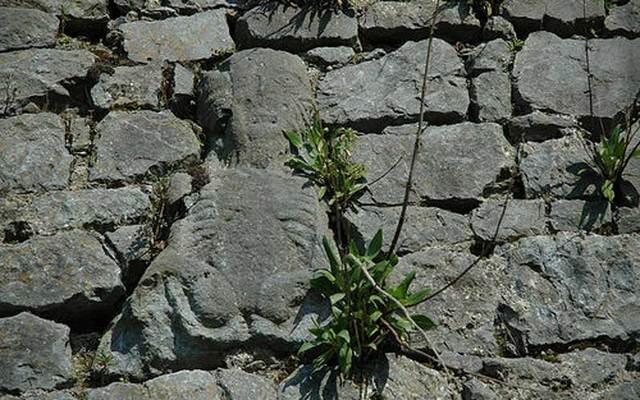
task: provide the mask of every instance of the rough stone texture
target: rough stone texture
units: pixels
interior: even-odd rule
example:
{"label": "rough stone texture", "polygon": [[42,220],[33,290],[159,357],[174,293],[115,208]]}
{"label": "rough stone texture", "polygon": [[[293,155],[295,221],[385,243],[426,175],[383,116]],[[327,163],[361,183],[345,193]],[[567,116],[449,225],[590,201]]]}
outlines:
{"label": "rough stone texture", "polygon": [[[368,395],[376,395],[381,398],[415,400],[443,400],[449,398],[446,381],[440,373],[405,357],[389,354],[371,362],[366,368],[372,377]],[[280,385],[278,398],[282,400],[317,399],[332,399],[355,400],[360,399],[358,387],[350,381],[345,382],[343,386],[338,384],[336,374],[324,372],[313,374],[311,366],[305,366],[300,368],[295,372]]]}
{"label": "rough stone texture", "polygon": [[596,231],[604,226],[612,224],[612,213],[608,202],[604,200],[596,201],[568,200],[559,200],[551,203],[550,220],[551,228],[556,231],[578,231],[582,230],[591,231]]}
{"label": "rough stone texture", "polygon": [[309,50],[306,54],[306,59],[317,64],[325,66],[340,64],[347,64],[355,55],[354,51],[351,47],[341,46],[336,47],[320,47]]}
{"label": "rough stone texture", "polygon": [[225,16],[226,10],[218,9],[197,14],[192,16],[171,18],[160,21],[138,21],[124,24],[119,27],[124,37],[124,48],[130,60],[138,62],[161,61],[191,61],[207,59],[219,53],[233,48],[234,44],[229,32]]}
{"label": "rough stone texture", "polygon": [[589,155],[583,145],[582,141],[575,134],[558,139],[549,140],[541,143],[526,143],[522,148],[524,153],[520,167],[522,173],[526,196],[532,198],[547,195],[555,197],[573,199],[595,197],[599,197],[599,189],[602,179],[593,169],[589,169]]}
{"label": "rough stone texture", "polygon": [[481,382],[475,379],[472,379],[464,383],[462,393],[462,400],[498,400],[497,395],[489,388]]}
{"label": "rough stone texture", "polygon": [[[640,58],[640,39],[630,40],[625,38],[603,39],[594,39],[589,41],[590,50],[589,55],[591,78],[591,97],[589,93],[584,40],[561,39],[549,32],[538,32],[530,35],[521,51],[517,54],[513,74],[518,95],[515,100],[523,107],[533,110],[549,111],[584,118],[590,118],[590,97],[593,102],[593,113],[595,118],[612,118],[631,103],[640,89],[640,66],[633,61]],[[553,59],[554,63],[549,63],[548,59]]]}
{"label": "rough stone texture", "polygon": [[193,115],[193,112],[195,104],[195,98],[194,87],[195,75],[191,70],[179,64],[176,64],[174,69],[173,78],[173,89],[171,103],[172,109],[178,116],[187,115]]}
{"label": "rough stone texture", "polygon": [[508,130],[510,138],[514,141],[522,142],[529,141],[541,142],[550,139],[558,138],[566,135],[570,132],[569,128],[577,126],[577,121],[571,117],[545,113],[540,111],[535,111],[532,113],[512,118],[508,124]]}
{"label": "rough stone texture", "polygon": [[122,227],[112,232],[105,233],[105,236],[110,247],[115,253],[115,258],[120,261],[122,267],[122,280],[127,288],[133,287],[137,283],[144,272],[146,265],[151,259],[152,241],[150,229],[143,225],[131,225]]}
{"label": "rough stone texture", "polygon": [[77,400],[77,397],[71,394],[71,391],[67,390],[48,392],[41,390],[34,390],[26,393],[19,397],[8,395],[4,396],[0,396],[0,400]]}
{"label": "rough stone texture", "polygon": [[483,202],[479,207],[473,211],[471,219],[471,228],[478,237],[484,240],[489,241],[493,239],[497,227],[503,213],[504,206],[506,209],[496,239],[498,241],[512,241],[527,236],[541,235],[546,233],[546,226],[545,205],[542,200],[511,200],[505,203],[505,201],[496,199]]}
{"label": "rough stone texture", "polygon": [[159,112],[145,111],[125,112],[115,111],[108,114],[96,127],[96,159],[90,170],[89,179],[93,181],[122,181],[138,179],[151,174],[159,174],[171,167],[193,163],[198,159],[200,151],[200,145],[189,123],[179,119],[168,111]]}
{"label": "rough stone texture", "polygon": [[[419,40],[427,38],[430,30],[430,23],[436,4],[434,0],[421,0],[408,2],[382,1],[376,2],[368,6],[360,20],[360,29],[364,38],[373,42],[400,43],[410,40]],[[465,1],[453,1],[447,3],[439,13],[436,28],[436,36],[451,42],[459,41],[475,41],[480,37],[481,27],[480,21],[474,16],[471,9]]]}
{"label": "rough stone texture", "polygon": [[236,25],[236,39],[240,48],[261,47],[266,47],[293,52],[301,52],[314,47],[325,46],[358,46],[358,27],[356,19],[353,15],[331,7],[317,7],[312,5],[299,8],[294,5],[275,2],[271,2],[258,6],[250,10],[239,18]]}
{"label": "rough stone texture", "polygon": [[0,120],[0,195],[4,195],[8,192],[30,192],[65,188],[68,184],[70,166],[72,158],[65,148],[65,129],[62,119],[53,114],[43,113],[32,115],[24,115]]}
{"label": "rough stone texture", "polygon": [[93,236],[83,231],[69,231],[50,236],[33,238],[25,242],[13,245],[0,245],[0,262],[4,266],[0,273],[0,315],[7,315],[26,310],[62,321],[80,322],[87,324],[103,314],[112,312],[112,308],[125,292],[120,277],[120,269],[114,260],[107,256],[100,242]]}
{"label": "rough stone texture", "polygon": [[[324,79],[319,84],[317,97],[320,113],[324,121],[330,124],[345,125],[368,132],[379,132],[387,125],[411,122],[418,120],[419,106],[419,94],[427,45],[426,41],[420,42],[408,42],[397,50],[379,59],[348,66],[327,73]],[[428,121],[439,122],[455,122],[465,118],[469,104],[469,100],[463,65],[454,48],[442,40],[434,39],[430,73],[430,88],[425,100],[425,114]]]}
{"label": "rough stone texture", "polygon": [[113,74],[102,73],[98,82],[91,90],[91,94],[94,104],[98,107],[103,109],[120,108],[136,108],[159,109],[162,105],[162,87],[163,75],[162,66],[158,64],[149,64],[151,65],[117,67],[113,70]]}
{"label": "rough stone texture", "polygon": [[613,35],[618,35],[625,36],[629,38],[635,38],[640,37],[640,0],[630,0],[627,4],[613,7],[606,18],[604,23],[606,31]]}
{"label": "rough stone texture", "polygon": [[300,58],[285,52],[268,49],[253,49],[239,52],[230,57],[221,68],[229,72],[215,71],[205,74],[199,87],[198,114],[199,122],[209,136],[209,143],[214,155],[233,164],[249,165],[262,168],[272,165],[282,166],[289,145],[283,133],[287,130],[304,128],[310,120],[314,107],[314,103],[310,84],[305,65]]}
{"label": "rough stone texture", "polygon": [[73,50],[67,51],[55,49],[29,49],[12,52],[0,53],[0,82],[4,82],[0,91],[0,114],[14,109],[19,110],[31,101],[45,102],[45,97],[66,101],[71,98],[70,88],[86,79],[89,71],[97,59],[93,54],[85,50]]}
{"label": "rough stone texture", "polygon": [[501,16],[496,15],[489,18],[486,22],[483,28],[482,33],[482,38],[485,40],[492,40],[500,38],[507,40],[512,40],[516,38],[516,33],[512,24],[508,20]]}
{"label": "rough stone texture", "polygon": [[185,173],[177,173],[173,175],[172,174],[169,184],[167,188],[166,197],[167,204],[171,206],[175,204],[186,196],[191,193],[192,189],[192,178],[189,174]]}
{"label": "rough stone texture", "polygon": [[72,153],[86,155],[91,148],[92,144],[91,120],[87,118],[75,116],[72,116],[68,122],[69,126],[70,146]]}
{"label": "rough stone texture", "polygon": [[526,33],[543,29],[553,32],[563,37],[568,37],[576,33],[587,33],[589,29],[601,26],[605,16],[604,2],[597,0],[565,0],[561,1],[551,0],[506,0],[503,5],[506,18],[512,22],[518,32]]}
{"label": "rough stone texture", "polygon": [[501,39],[496,39],[484,44],[479,45],[474,49],[469,58],[469,67],[471,74],[475,75],[490,71],[505,72],[511,61],[512,55],[505,40]]}
{"label": "rough stone texture", "polygon": [[632,382],[626,382],[607,390],[596,398],[598,400],[607,400],[611,399],[622,400],[632,400],[637,399],[640,395],[640,381],[637,380]]}
{"label": "rough stone texture", "polygon": [[69,327],[45,320],[28,313],[22,313],[12,317],[0,319],[0,391],[16,391],[21,392],[34,389],[50,389],[69,384],[73,381],[73,369],[71,361],[71,349],[69,345]]}
{"label": "rough stone texture", "polygon": [[617,222],[618,228],[619,233],[625,233],[640,232],[640,208],[622,207],[618,209],[616,218]]}
{"label": "rough stone texture", "polygon": [[232,169],[216,171],[185,218],[173,224],[167,248],[154,260],[125,306],[122,314],[102,340],[101,348],[114,356],[113,372],[140,377],[175,368],[201,368],[221,365],[224,353],[239,345],[254,343],[270,349],[291,352],[305,335],[310,322],[305,315],[312,311],[303,302],[312,267],[325,263],[319,244],[327,225],[325,212],[319,205],[315,191],[311,187],[303,188],[305,180],[264,170]]}
{"label": "rough stone texture", "polygon": [[229,400],[259,399],[270,400],[274,400],[278,399],[277,393],[277,389],[273,382],[261,376],[250,374],[238,369],[220,369],[216,371],[216,376],[218,380],[218,384]]}
{"label": "rough stone texture", "polygon": [[474,119],[480,122],[498,122],[503,121],[511,117],[512,108],[511,97],[511,86],[509,74],[501,71],[494,71],[484,73],[472,79],[471,88],[471,97],[472,105],[471,112]]}
{"label": "rough stone texture", "polygon": [[[426,246],[445,245],[452,245],[472,240],[472,234],[469,228],[468,217],[436,208],[416,207],[408,207],[403,232],[399,240],[397,250],[400,254],[418,251]],[[400,212],[400,207],[377,207],[363,206],[356,211],[347,214],[346,218],[353,227],[351,235],[364,245],[369,243],[379,229],[383,229],[384,235],[383,249],[387,249],[392,239]]]}
{"label": "rough stone texture", "polygon": [[32,47],[49,47],[55,44],[59,23],[58,19],[54,16],[38,10],[0,7],[0,24],[3,28],[0,32],[0,51],[22,49]]}

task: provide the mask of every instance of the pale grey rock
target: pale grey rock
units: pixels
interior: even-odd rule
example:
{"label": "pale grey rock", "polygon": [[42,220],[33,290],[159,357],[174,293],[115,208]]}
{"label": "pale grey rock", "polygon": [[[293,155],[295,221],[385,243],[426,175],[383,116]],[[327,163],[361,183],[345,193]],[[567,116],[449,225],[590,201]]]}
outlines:
{"label": "pale grey rock", "polygon": [[640,232],[640,208],[621,207],[617,211],[616,221],[618,226],[618,233],[627,233]]}
{"label": "pale grey rock", "polygon": [[39,10],[18,8],[0,7],[0,24],[3,28],[0,32],[0,51],[4,51],[21,49],[33,47],[49,47],[55,44],[58,31],[59,20],[53,15],[49,14]]}
{"label": "pale grey rock", "polygon": [[88,154],[92,146],[92,136],[91,119],[77,116],[73,116],[67,121],[68,125],[70,138],[70,148],[73,153],[78,153],[83,155]]}
{"label": "pale grey rock", "polygon": [[354,51],[351,47],[343,46],[336,47],[319,47],[309,50],[306,54],[306,58],[310,61],[323,66],[336,65],[336,64],[341,65],[346,64],[352,60],[355,55]]}
{"label": "pale grey rock", "polygon": [[471,80],[471,113],[475,120],[482,122],[499,122],[504,121],[511,117],[512,112],[511,91],[511,84],[509,74],[501,71],[492,71],[483,73]]}
{"label": "pale grey rock", "polygon": [[613,7],[604,21],[605,29],[609,34],[625,36],[629,38],[635,38],[640,37],[640,0],[631,0],[626,4]]}
{"label": "pale grey rock", "polygon": [[577,121],[572,117],[545,113],[540,111],[535,111],[528,114],[512,118],[508,123],[508,130],[510,138],[514,141],[521,142],[530,141],[541,142],[550,139],[555,139],[566,135],[570,133],[570,128],[574,127],[578,125]]}
{"label": "pale grey rock", "polygon": [[630,382],[626,382],[616,385],[611,388],[606,390],[595,398],[598,400],[609,400],[613,399],[620,400],[632,400],[637,399],[640,395],[640,381],[636,380]]}
{"label": "pale grey rock", "polygon": [[497,242],[516,240],[528,236],[542,235],[546,233],[545,203],[541,200],[522,200],[510,199],[507,203],[503,200],[496,199],[484,201],[478,208],[473,211],[471,219],[471,228],[478,237],[486,241],[491,241],[495,234],[499,221],[501,221],[500,228],[496,237]]}
{"label": "pale grey rock", "polygon": [[595,231],[612,223],[612,212],[609,204],[606,200],[594,201],[572,200],[559,200],[551,203],[549,220],[550,219],[551,228],[556,231]]}
{"label": "pale grey rock", "polygon": [[121,227],[114,231],[106,233],[105,237],[109,246],[115,252],[115,256],[119,261],[122,268],[122,280],[127,288],[132,288],[137,283],[144,272],[147,264],[152,259],[152,233],[150,228],[144,225],[130,225]]}
{"label": "pale grey rock", "polygon": [[488,18],[483,28],[482,33],[482,37],[485,41],[497,39],[502,38],[500,39],[511,40],[516,39],[516,34],[515,30],[513,26],[508,20],[501,16],[496,15]]}
{"label": "pale grey rock", "polygon": [[470,74],[475,75],[492,71],[501,72],[505,72],[511,61],[512,56],[509,50],[507,42],[502,39],[496,39],[487,43],[481,44],[474,48],[469,57]]}
{"label": "pale grey rock", "polygon": [[192,192],[192,178],[189,174],[180,172],[175,174],[171,176],[167,190],[166,195],[166,200],[168,205],[172,206],[181,200],[186,196]]}
{"label": "pale grey rock", "polygon": [[162,93],[163,72],[161,64],[148,64],[150,65],[114,67],[113,74],[101,73],[99,80],[91,90],[91,96],[93,101],[96,106],[102,109],[125,108],[133,109],[137,108],[152,109],[156,110],[161,108],[163,104]]}
{"label": "pale grey rock", "polygon": [[462,397],[463,400],[497,400],[498,398],[496,394],[486,385],[479,381],[475,379],[471,379],[463,384]]}
{"label": "pale grey rock", "polygon": [[569,37],[576,33],[584,34],[588,32],[590,28],[597,28],[601,26],[605,16],[604,2],[597,0],[567,0],[563,1],[549,0],[506,0],[502,6],[506,17],[520,33],[527,33],[540,30],[546,30],[564,37]]}

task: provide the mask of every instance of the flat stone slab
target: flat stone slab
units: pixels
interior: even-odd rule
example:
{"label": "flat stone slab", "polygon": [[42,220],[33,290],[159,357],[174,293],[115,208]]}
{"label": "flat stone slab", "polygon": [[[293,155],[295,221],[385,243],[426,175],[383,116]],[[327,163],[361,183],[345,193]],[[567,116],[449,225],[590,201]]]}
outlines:
{"label": "flat stone slab", "polygon": [[564,37],[569,37],[576,33],[581,34],[588,33],[589,29],[601,26],[605,16],[604,2],[597,0],[565,0],[561,1],[549,0],[506,0],[502,6],[506,17],[515,27],[518,32],[525,33],[544,29]]}
{"label": "flat stone slab", "polygon": [[610,34],[624,36],[630,38],[635,38],[640,37],[640,0],[630,0],[626,5],[613,6],[605,20],[605,28]]}
{"label": "flat stone slab", "polygon": [[222,9],[217,9],[189,16],[169,18],[161,21],[137,21],[123,24],[117,28],[122,31],[124,38],[124,49],[129,59],[136,62],[146,63],[152,61],[192,61],[208,59],[221,52],[227,51],[234,48],[234,43],[230,35],[226,19],[226,11]]}
{"label": "flat stone slab", "polygon": [[545,203],[541,200],[521,200],[511,199],[507,202],[497,199],[493,199],[484,202],[476,209],[473,211],[471,219],[471,228],[476,235],[483,240],[487,241],[491,241],[496,233],[496,229],[500,220],[502,221],[495,240],[499,242],[516,240],[528,236],[542,235],[547,233],[546,225],[547,221],[545,209]]}
{"label": "flat stone slab", "polygon": [[608,225],[612,225],[613,218],[610,204],[605,200],[586,201],[582,200],[558,200],[551,203],[549,219],[550,219],[551,228],[556,231],[596,231],[601,228]]}
{"label": "flat stone slab", "polygon": [[120,268],[116,262],[106,254],[100,241],[90,234],[83,231],[75,230],[59,233],[52,236],[35,237],[21,243],[12,245],[0,245],[0,261],[4,267],[0,272],[0,315],[5,316],[25,310],[60,321],[69,322],[81,322],[85,324],[115,311],[114,307],[124,294],[124,289],[120,276]]}
{"label": "flat stone slab", "polygon": [[55,44],[58,31],[59,20],[55,16],[39,10],[16,8],[0,7],[0,26],[4,26],[0,34],[0,51],[14,50],[35,47],[49,47]]}
{"label": "flat stone slab", "polygon": [[[327,124],[349,126],[365,132],[379,132],[388,125],[396,125],[418,120],[420,90],[427,48],[427,41],[408,43],[381,58],[352,65],[328,72],[318,86],[317,99],[321,117]],[[434,39],[431,62],[429,90],[425,99],[425,115],[428,121],[439,122],[457,122],[465,118],[469,104],[469,99],[463,63],[452,46],[439,39]]]}
{"label": "flat stone slab", "polygon": [[34,192],[67,188],[72,158],[65,146],[65,128],[62,119],[55,114],[45,113],[38,114],[28,114],[4,119],[0,119],[0,165],[0,195],[10,192]]}
{"label": "flat stone slab", "polygon": [[19,392],[36,389],[50,390],[61,386],[70,385],[74,379],[71,350],[69,343],[69,328],[64,325],[45,320],[26,312],[7,318],[0,318],[0,391]]}
{"label": "flat stone slab", "polygon": [[143,178],[148,175],[161,174],[168,168],[181,165],[188,165],[199,159],[200,149],[200,144],[190,124],[176,117],[170,111],[156,112],[143,110],[130,112],[114,111],[108,114],[96,127],[96,137],[94,141],[96,149],[96,159],[89,171],[89,181],[129,181]]}
{"label": "flat stone slab", "polygon": [[127,108],[131,109],[140,108],[158,110],[162,105],[162,91],[163,73],[162,66],[158,64],[149,64],[151,65],[115,67],[114,74],[102,73],[97,84],[91,89],[91,96],[93,101],[96,106],[103,109],[121,108]]}
{"label": "flat stone slab", "polygon": [[358,23],[352,12],[348,14],[336,8],[308,6],[298,7],[294,5],[275,2],[270,2],[258,6],[248,11],[237,20],[235,32],[239,48],[266,47],[298,53],[315,47],[328,46],[359,46],[358,39]]}
{"label": "flat stone slab", "polygon": [[471,90],[472,107],[471,112],[474,119],[480,122],[501,122],[506,120],[511,117],[512,112],[511,85],[509,74],[501,71],[492,71],[483,73],[472,79]]}

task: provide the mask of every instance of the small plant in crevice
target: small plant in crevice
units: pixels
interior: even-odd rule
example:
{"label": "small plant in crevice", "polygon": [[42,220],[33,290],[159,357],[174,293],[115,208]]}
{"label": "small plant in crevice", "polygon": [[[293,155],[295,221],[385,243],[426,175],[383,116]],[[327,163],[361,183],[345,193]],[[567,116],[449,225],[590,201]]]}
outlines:
{"label": "small plant in crevice", "polygon": [[466,0],[466,4],[472,7],[475,13],[483,20],[485,20],[491,17],[500,13],[501,7],[503,0]]}
{"label": "small plant in crevice", "polygon": [[524,45],[524,41],[520,39],[515,38],[507,42],[507,47],[510,52],[514,53],[518,52],[522,49]]}

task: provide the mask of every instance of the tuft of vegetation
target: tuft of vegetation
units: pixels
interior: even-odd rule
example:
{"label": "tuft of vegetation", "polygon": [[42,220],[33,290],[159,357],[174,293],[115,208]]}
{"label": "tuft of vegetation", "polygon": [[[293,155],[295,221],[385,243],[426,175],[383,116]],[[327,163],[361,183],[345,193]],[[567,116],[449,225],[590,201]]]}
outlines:
{"label": "tuft of vegetation", "polygon": [[522,49],[524,45],[524,41],[520,39],[515,38],[507,42],[507,46],[510,52],[515,53],[521,50],[523,50]]}
{"label": "tuft of vegetation", "polygon": [[466,0],[466,2],[475,12],[479,17],[485,20],[491,16],[499,14],[503,0]]}

